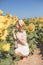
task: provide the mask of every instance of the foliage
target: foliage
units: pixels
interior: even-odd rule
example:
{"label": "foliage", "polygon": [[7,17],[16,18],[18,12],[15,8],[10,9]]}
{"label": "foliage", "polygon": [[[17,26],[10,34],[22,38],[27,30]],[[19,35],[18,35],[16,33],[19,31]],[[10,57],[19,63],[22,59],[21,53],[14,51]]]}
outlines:
{"label": "foliage", "polygon": [[41,18],[29,18],[24,20],[25,24],[24,28],[27,32],[27,40],[29,45],[30,51],[30,53],[33,53],[35,51],[33,50],[37,48],[37,44],[40,42],[41,43],[43,43],[43,17]]}
{"label": "foliage", "polygon": [[[3,15],[3,11],[0,10],[0,65],[12,65],[13,61],[12,57],[15,56],[15,51],[14,53],[15,44],[14,46],[15,40],[13,39],[12,32],[12,28],[15,28],[16,32],[15,32],[16,34],[17,30],[15,26],[15,25],[18,20],[19,19],[15,16],[10,15],[12,14],[7,14],[3,16],[2,13]],[[24,19],[24,24],[25,22],[24,28],[23,26],[24,29],[27,33],[27,41],[29,45],[30,53],[30,54],[34,52],[34,48],[35,50],[37,48],[37,44],[40,42],[41,43],[43,43],[43,17],[39,18],[32,18]],[[16,60],[20,58],[18,57],[17,57]]]}
{"label": "foliage", "polygon": [[12,14],[8,14],[4,16],[2,15],[2,11],[0,9],[0,65],[11,65],[13,62],[12,56],[15,54],[14,49],[14,40],[12,34],[12,28],[14,27],[15,29],[15,25],[18,20],[19,19],[15,16],[10,15]]}

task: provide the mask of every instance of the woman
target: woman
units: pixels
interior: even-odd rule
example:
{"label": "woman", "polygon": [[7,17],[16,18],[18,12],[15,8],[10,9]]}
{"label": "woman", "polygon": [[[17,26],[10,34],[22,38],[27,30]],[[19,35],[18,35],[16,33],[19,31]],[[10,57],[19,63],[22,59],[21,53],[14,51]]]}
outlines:
{"label": "woman", "polygon": [[14,31],[16,30],[13,29],[12,31],[14,39],[17,40],[17,46],[18,46],[15,50],[16,55],[18,56],[22,56],[23,58],[23,62],[29,54],[29,49],[26,36],[26,33],[23,29],[24,21],[23,20],[19,20],[16,25],[16,26],[18,30],[18,31],[15,36]]}

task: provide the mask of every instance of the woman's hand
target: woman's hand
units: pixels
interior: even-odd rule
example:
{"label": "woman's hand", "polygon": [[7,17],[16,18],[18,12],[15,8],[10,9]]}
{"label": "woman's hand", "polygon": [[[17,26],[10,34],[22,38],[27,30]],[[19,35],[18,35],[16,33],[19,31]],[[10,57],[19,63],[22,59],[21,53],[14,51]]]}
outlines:
{"label": "woman's hand", "polygon": [[16,32],[15,31],[14,27],[12,30],[12,33]]}
{"label": "woman's hand", "polygon": [[16,33],[16,37],[22,45],[25,45],[25,41],[21,39],[20,38]]}

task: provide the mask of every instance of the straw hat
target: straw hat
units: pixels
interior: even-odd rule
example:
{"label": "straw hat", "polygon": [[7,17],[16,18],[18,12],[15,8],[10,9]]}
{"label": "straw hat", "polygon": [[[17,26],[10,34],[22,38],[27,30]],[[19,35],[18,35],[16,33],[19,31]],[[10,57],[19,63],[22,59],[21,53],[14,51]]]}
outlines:
{"label": "straw hat", "polygon": [[19,24],[21,27],[24,26],[24,21],[23,20],[19,20]]}

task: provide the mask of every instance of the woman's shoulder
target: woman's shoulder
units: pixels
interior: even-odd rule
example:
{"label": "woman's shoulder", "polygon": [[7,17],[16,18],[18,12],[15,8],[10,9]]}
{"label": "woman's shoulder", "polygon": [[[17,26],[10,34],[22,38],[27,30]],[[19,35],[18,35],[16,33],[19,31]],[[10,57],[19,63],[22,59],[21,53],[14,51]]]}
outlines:
{"label": "woman's shoulder", "polygon": [[23,30],[23,34],[26,34],[26,32],[27,31]]}
{"label": "woman's shoulder", "polygon": [[26,31],[24,29],[23,32],[19,32],[19,31],[15,34],[24,33],[25,35]]}

